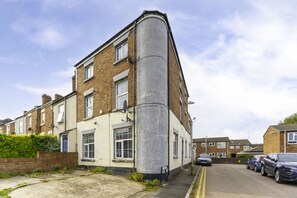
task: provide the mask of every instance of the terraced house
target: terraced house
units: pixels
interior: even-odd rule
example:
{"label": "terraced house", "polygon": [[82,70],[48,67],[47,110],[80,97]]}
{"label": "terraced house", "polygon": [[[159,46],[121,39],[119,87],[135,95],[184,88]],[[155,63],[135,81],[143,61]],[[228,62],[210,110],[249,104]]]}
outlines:
{"label": "terraced house", "polygon": [[77,93],[77,148],[79,155],[79,165],[88,166],[101,166],[119,169],[134,169],[150,178],[160,175],[161,167],[166,167],[172,172],[179,170],[182,166],[191,162],[192,122],[188,110],[188,99],[189,95],[171,29],[166,15],[157,11],[144,11],[144,13],[119,32],[84,58],[75,65],[75,82]]}

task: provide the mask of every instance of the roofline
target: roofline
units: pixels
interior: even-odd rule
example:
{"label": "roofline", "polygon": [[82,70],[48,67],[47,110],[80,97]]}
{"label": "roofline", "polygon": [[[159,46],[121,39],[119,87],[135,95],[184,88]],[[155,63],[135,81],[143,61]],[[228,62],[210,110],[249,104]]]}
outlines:
{"label": "roofline", "polygon": [[[180,59],[178,54],[175,42],[167,16],[165,13],[162,13],[156,10],[151,11],[145,10],[144,10],[142,14],[129,24],[113,36],[104,43],[97,48],[73,66],[77,68],[79,66],[85,61],[90,58],[95,54],[102,49],[113,40],[119,36],[124,32],[130,28],[141,19],[147,15],[152,14],[162,16],[166,22],[166,23],[168,27],[168,31],[173,42],[172,42],[176,53],[177,59],[182,75],[183,79],[185,79],[181,65]],[[188,98],[189,96],[189,94],[186,83],[185,84],[184,82]],[[185,82],[185,80],[183,81]]]}
{"label": "roofline", "polygon": [[61,98],[57,100],[55,100],[52,102],[52,106],[53,105],[60,102],[66,98],[67,99],[71,97],[72,96],[77,94],[77,91],[74,91]]}

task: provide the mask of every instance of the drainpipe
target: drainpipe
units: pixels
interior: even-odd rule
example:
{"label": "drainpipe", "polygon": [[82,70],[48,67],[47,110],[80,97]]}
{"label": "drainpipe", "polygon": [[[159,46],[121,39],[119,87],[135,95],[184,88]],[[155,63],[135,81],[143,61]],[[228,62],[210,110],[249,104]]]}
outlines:
{"label": "drainpipe", "polygon": [[286,142],[287,136],[287,131],[285,129],[284,134],[284,153],[286,153],[286,144],[287,140]]}
{"label": "drainpipe", "polygon": [[170,33],[169,31],[171,30],[168,30],[167,41],[167,100],[168,116],[168,176],[169,178],[170,170],[170,105],[169,96],[170,92],[169,79],[169,74],[170,76],[169,69],[169,47],[170,37]]}
{"label": "drainpipe", "polygon": [[134,89],[133,93],[134,97],[133,106],[133,171],[136,171],[136,161],[135,163],[136,157],[136,123],[135,117],[136,109],[136,98],[137,100],[136,91],[136,55],[137,51],[136,47],[136,24],[137,22],[135,20],[134,25],[134,34],[133,38],[134,48],[134,52],[133,59],[134,57],[133,66],[133,81],[134,85],[133,89]]}

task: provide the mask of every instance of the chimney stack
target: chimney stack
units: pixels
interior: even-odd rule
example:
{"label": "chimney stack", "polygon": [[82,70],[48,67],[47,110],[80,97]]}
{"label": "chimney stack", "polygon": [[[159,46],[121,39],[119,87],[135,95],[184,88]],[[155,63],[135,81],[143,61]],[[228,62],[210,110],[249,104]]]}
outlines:
{"label": "chimney stack", "polygon": [[76,75],[72,76],[72,91],[76,91],[76,76],[74,76]]}
{"label": "chimney stack", "polygon": [[63,98],[63,96],[58,94],[55,94],[55,100],[59,100],[59,99]]}
{"label": "chimney stack", "polygon": [[51,101],[51,96],[44,94],[42,96],[42,105],[43,105]]}

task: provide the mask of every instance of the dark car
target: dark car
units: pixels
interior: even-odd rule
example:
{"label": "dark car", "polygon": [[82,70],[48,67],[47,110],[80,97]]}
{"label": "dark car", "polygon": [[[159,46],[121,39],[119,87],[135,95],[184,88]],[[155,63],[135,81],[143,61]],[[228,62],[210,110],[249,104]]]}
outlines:
{"label": "dark car", "polygon": [[261,170],[261,166],[263,159],[266,156],[264,155],[256,155],[252,158],[247,160],[246,168],[249,169],[251,169],[255,171],[256,172],[260,171]]}
{"label": "dark car", "polygon": [[200,154],[199,157],[196,158],[196,165],[207,165],[211,166],[212,164],[212,159],[211,159],[209,154]]}
{"label": "dark car", "polygon": [[277,183],[281,183],[284,181],[289,181],[296,182],[297,180],[297,153],[273,153],[268,155],[268,156],[264,158],[263,163],[261,167],[261,174],[262,176],[266,176],[268,174],[272,176],[274,176],[275,180]]}

